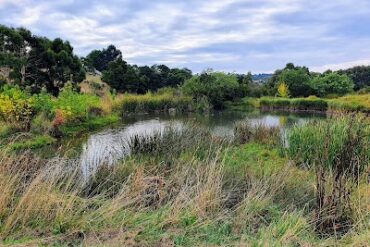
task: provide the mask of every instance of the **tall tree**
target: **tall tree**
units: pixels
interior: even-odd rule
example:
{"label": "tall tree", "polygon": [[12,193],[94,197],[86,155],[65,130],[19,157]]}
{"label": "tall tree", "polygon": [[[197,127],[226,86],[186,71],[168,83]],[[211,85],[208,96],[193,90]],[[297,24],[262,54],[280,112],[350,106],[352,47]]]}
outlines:
{"label": "tall tree", "polygon": [[351,78],[353,80],[354,84],[354,89],[357,90],[362,89],[360,88],[370,87],[370,66],[355,66],[355,67],[344,70],[339,70],[338,73],[341,74],[345,74]]}
{"label": "tall tree", "polygon": [[8,70],[8,80],[23,87],[27,87],[31,88],[32,92],[38,92],[44,87],[52,94],[57,95],[67,81],[78,82],[83,80],[85,76],[81,63],[78,57],[73,54],[73,49],[68,41],[64,41],[58,38],[52,41],[46,38],[33,35],[28,30],[21,28],[16,29],[0,26],[0,70],[4,71]]}
{"label": "tall tree", "polygon": [[108,68],[108,64],[121,58],[122,58],[122,54],[120,50],[118,49],[113,45],[109,45],[106,49],[100,50],[94,50],[90,52],[84,60],[85,66],[88,70],[92,71],[95,69],[101,72],[102,72]]}

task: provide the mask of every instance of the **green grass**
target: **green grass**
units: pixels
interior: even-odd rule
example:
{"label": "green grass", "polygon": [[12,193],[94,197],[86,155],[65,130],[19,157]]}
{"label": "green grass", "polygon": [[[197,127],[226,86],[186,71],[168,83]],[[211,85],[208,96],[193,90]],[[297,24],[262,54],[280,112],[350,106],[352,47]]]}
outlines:
{"label": "green grass", "polygon": [[259,98],[248,97],[244,97],[246,98],[243,98],[234,102],[225,102],[225,106],[227,109],[234,110],[244,110],[248,109],[259,108],[259,102],[260,102]]}
{"label": "green grass", "polygon": [[362,95],[350,95],[342,97],[335,99],[329,99],[328,101],[329,105],[329,109],[333,111],[337,110],[341,110],[356,111],[370,112],[370,94],[366,94]]}
{"label": "green grass", "polygon": [[83,122],[75,123],[69,123],[65,124],[60,127],[60,130],[63,134],[63,136],[69,137],[78,135],[89,131],[93,131],[98,130],[110,125],[117,123],[120,119],[118,115],[116,114],[111,114],[113,115],[109,115],[98,117],[94,117],[87,120]]}
{"label": "green grass", "polygon": [[38,149],[45,146],[53,144],[56,140],[53,138],[47,135],[36,135],[38,136],[33,136],[29,139],[25,140],[17,141],[11,144],[10,147],[11,150],[16,151],[28,149]]}
{"label": "green grass", "polygon": [[262,97],[259,101],[260,107],[263,109],[275,109],[298,110],[304,110],[327,111],[353,111],[370,112],[370,94],[363,95],[350,95],[341,97],[334,99],[316,98],[318,97],[311,96],[307,98],[284,98]]}
{"label": "green grass", "polygon": [[[169,154],[165,153],[154,159],[150,157],[133,155],[102,174],[101,179],[95,186],[101,187],[111,182],[119,188],[111,194],[104,190],[95,190],[98,194],[88,196],[80,191],[72,181],[76,181],[78,174],[67,168],[62,161],[62,169],[57,166],[49,171],[46,167],[39,171],[31,170],[25,174],[29,181],[15,180],[13,184],[17,200],[11,200],[5,209],[0,207],[0,235],[4,245],[20,244],[52,246],[80,245],[91,246],[161,246],[165,245],[186,246],[316,246],[339,246],[350,245],[367,246],[367,231],[350,232],[340,239],[318,237],[311,222],[311,209],[309,205],[312,200],[315,181],[312,171],[302,169],[290,164],[288,159],[277,148],[255,143],[225,146],[217,152],[204,156],[191,155],[195,152],[189,147],[182,149],[183,154],[175,157],[170,166],[166,166],[163,162]],[[8,185],[13,183],[10,174],[16,179],[22,179],[22,175],[13,170],[0,169],[0,188],[3,192],[0,196],[0,202],[7,202],[7,196],[12,189]],[[162,203],[145,206],[143,203],[157,191]],[[0,157],[5,167],[15,164],[15,160],[3,157],[0,151]],[[158,179],[164,182],[161,186],[151,183],[152,179]],[[34,167],[39,167],[36,161],[28,161]],[[179,142],[192,142],[191,138]],[[14,223],[14,227],[8,226],[9,222]],[[229,201],[234,201],[234,205],[228,205]],[[210,142],[204,137],[204,143]],[[28,191],[28,185],[34,188]]]}
{"label": "green grass", "polygon": [[326,111],[328,108],[328,104],[326,100],[319,98],[315,97],[301,98],[295,98],[291,99],[287,98],[274,98],[264,97],[260,99],[260,107],[263,109],[275,109],[298,110],[305,110]]}
{"label": "green grass", "polygon": [[171,93],[157,94],[148,93],[144,95],[123,94],[117,101],[115,108],[124,113],[150,112],[161,111],[165,111],[170,108],[174,108],[179,111],[187,111],[192,104],[192,100],[190,97],[178,95],[175,95]]}

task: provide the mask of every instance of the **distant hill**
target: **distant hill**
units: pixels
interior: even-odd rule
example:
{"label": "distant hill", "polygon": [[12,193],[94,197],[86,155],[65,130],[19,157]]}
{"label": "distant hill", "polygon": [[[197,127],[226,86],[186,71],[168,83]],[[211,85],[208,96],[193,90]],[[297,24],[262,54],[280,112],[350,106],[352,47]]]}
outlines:
{"label": "distant hill", "polygon": [[256,82],[265,82],[270,78],[272,77],[272,74],[263,73],[261,74],[253,74],[252,76],[252,80]]}

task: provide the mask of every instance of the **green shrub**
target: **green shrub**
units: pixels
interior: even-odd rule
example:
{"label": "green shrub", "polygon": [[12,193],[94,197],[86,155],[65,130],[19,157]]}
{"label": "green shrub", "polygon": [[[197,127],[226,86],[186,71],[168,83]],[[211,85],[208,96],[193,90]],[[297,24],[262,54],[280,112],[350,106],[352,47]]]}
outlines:
{"label": "green shrub", "polygon": [[228,100],[232,100],[237,93],[240,87],[236,75],[232,74],[227,74],[220,72],[216,72],[208,71],[198,75],[194,76],[186,81],[182,87],[183,92],[193,97],[193,99],[197,99],[207,97],[209,102],[214,108],[219,109],[224,107],[224,102]]}
{"label": "green shrub", "polygon": [[10,145],[10,148],[15,151],[19,150],[30,149],[37,149],[51,144],[55,142],[55,139],[47,135],[41,135],[33,137],[29,140],[27,140],[16,142]]}
{"label": "green shrub", "polygon": [[18,125],[21,129],[28,130],[31,119],[35,111],[33,104],[33,100],[24,92],[17,87],[3,86],[0,92],[0,120],[12,124]]}
{"label": "green shrub", "polygon": [[60,111],[62,116],[66,122],[82,122],[89,118],[89,113],[90,109],[95,108],[99,108],[99,98],[96,96],[85,94],[80,94],[73,91],[69,88],[65,88],[59,95],[52,103],[54,114],[58,110]]}

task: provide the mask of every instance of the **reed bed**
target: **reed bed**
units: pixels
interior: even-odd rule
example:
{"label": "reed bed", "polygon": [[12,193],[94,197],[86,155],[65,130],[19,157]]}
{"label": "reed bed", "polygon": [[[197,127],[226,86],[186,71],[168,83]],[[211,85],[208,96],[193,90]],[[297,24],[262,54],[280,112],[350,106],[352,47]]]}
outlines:
{"label": "reed bed", "polygon": [[171,107],[179,111],[187,111],[192,110],[192,101],[191,97],[184,96],[180,95],[175,95],[171,93],[156,94],[148,93],[144,95],[125,94],[120,96],[115,104],[115,108],[122,113],[136,113],[160,111],[168,111]]}

